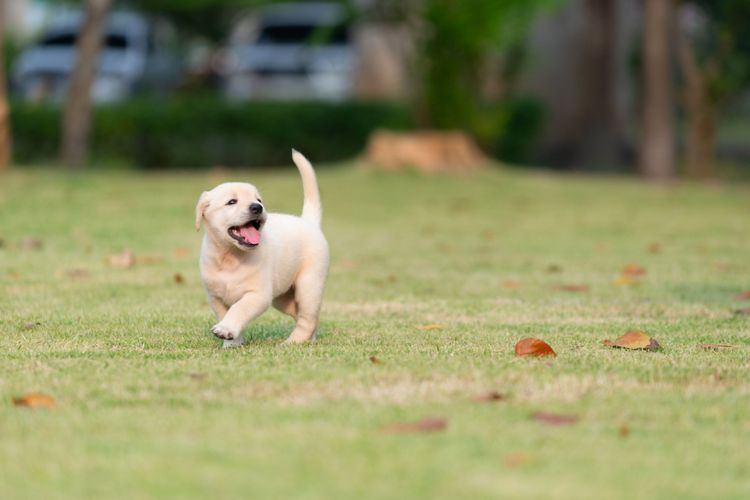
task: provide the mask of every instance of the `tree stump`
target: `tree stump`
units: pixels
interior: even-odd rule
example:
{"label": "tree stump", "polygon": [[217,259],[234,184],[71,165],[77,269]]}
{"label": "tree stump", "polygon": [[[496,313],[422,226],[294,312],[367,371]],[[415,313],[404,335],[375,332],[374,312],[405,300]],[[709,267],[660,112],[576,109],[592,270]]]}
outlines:
{"label": "tree stump", "polygon": [[465,171],[475,170],[486,164],[487,160],[475,142],[465,133],[458,131],[424,131],[401,133],[386,131],[375,131],[370,137],[365,154],[366,161],[376,168],[393,171],[411,168],[424,172]]}

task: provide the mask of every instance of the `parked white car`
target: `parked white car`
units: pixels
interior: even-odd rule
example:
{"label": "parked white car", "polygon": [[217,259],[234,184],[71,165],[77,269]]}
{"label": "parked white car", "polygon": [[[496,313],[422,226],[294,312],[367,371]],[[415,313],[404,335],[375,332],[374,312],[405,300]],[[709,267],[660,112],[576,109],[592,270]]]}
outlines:
{"label": "parked white car", "polygon": [[225,96],[232,100],[259,99],[308,99],[343,100],[353,96],[357,60],[346,12],[340,4],[325,2],[276,4],[242,17],[235,23],[225,55],[222,71]]}
{"label": "parked white car", "polygon": [[[92,98],[96,103],[116,102],[127,98],[140,90],[170,90],[177,82],[180,71],[179,62],[172,48],[174,44],[174,32],[170,25],[162,21],[150,20],[143,15],[131,12],[113,12],[106,18],[103,43],[92,89]],[[61,102],[66,98],[69,79],[75,62],[75,43],[82,24],[82,13],[77,10],[59,15],[46,29],[38,42],[21,53],[12,71],[13,90],[25,100]]]}

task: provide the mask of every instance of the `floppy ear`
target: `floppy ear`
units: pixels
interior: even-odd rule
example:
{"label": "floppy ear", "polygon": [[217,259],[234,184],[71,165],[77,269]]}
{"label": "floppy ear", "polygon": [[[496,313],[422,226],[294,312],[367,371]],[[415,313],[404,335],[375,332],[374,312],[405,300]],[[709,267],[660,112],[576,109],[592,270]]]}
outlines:
{"label": "floppy ear", "polygon": [[205,211],[209,205],[209,193],[204,191],[201,195],[196,206],[195,213],[195,225],[196,231],[199,231],[201,226],[202,220],[204,216]]}

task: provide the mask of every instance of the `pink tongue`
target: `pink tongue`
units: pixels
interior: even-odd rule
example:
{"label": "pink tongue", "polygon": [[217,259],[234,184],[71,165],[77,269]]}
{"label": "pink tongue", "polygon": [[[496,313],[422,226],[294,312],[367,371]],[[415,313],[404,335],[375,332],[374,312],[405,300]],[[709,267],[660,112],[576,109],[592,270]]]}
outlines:
{"label": "pink tongue", "polygon": [[245,241],[250,244],[255,245],[259,244],[261,239],[260,232],[256,228],[251,226],[245,227],[240,227],[240,234]]}

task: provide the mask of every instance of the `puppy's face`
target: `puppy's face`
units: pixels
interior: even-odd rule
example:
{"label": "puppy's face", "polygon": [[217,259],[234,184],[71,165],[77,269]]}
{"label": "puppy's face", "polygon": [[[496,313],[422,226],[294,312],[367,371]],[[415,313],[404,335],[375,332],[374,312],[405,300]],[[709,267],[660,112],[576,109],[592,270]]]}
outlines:
{"label": "puppy's face", "polygon": [[196,230],[200,229],[201,222],[205,219],[207,231],[211,232],[216,240],[228,246],[234,246],[243,250],[250,250],[258,246],[261,242],[261,232],[267,217],[260,194],[254,185],[244,183],[224,183],[202,194],[196,207]]}

